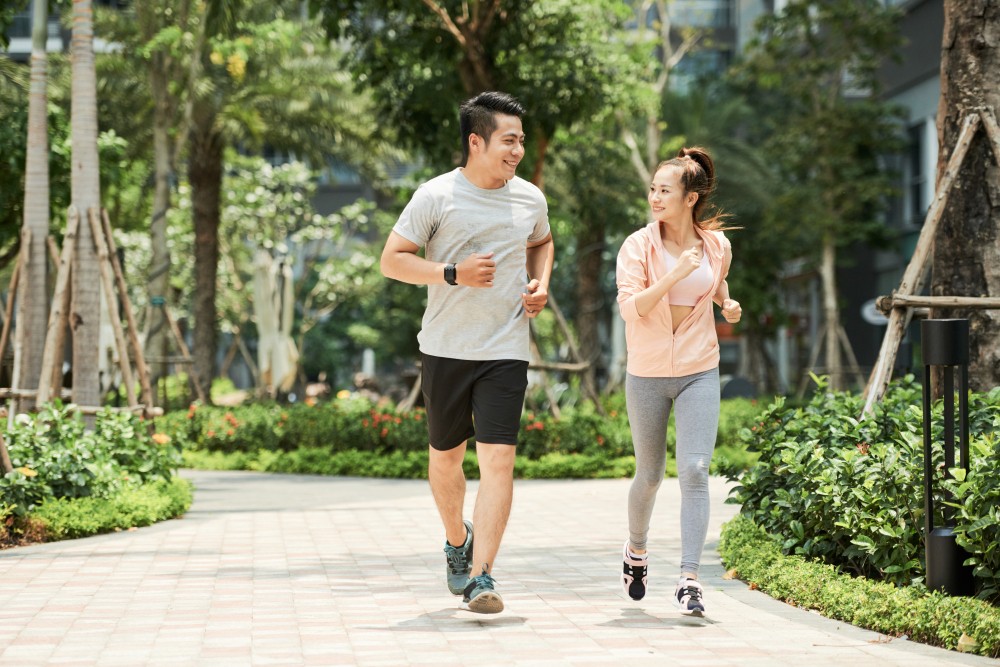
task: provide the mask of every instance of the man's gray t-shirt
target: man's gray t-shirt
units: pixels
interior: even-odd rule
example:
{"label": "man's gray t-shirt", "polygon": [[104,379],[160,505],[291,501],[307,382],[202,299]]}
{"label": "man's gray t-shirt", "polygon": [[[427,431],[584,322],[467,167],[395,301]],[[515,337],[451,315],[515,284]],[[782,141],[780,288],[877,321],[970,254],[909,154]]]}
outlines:
{"label": "man's gray t-shirt", "polygon": [[483,189],[472,184],[459,168],[428,181],[419,187],[394,226],[395,233],[425,249],[425,257],[433,262],[459,263],[473,253],[495,253],[496,271],[492,288],[473,288],[460,285],[429,285],[427,303],[418,340],[421,352],[434,356],[467,360],[491,360],[510,359],[530,361],[528,319],[523,310],[521,295],[527,287],[526,244],[543,240],[549,233],[546,201],[541,191],[528,181],[515,177],[499,189]]}

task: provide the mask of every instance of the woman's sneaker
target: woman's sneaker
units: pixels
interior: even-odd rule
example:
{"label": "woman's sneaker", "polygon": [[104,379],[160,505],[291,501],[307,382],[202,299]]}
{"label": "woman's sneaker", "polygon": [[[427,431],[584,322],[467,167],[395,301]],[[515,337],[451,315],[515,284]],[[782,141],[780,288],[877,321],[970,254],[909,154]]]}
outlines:
{"label": "woman's sneaker", "polygon": [[643,599],[647,591],[648,558],[644,555],[639,557],[629,551],[629,542],[626,540],[623,550],[623,573],[621,579],[623,591],[633,600],[638,601]]}
{"label": "woman's sneaker", "polygon": [[675,590],[675,602],[680,609],[682,613],[700,617],[704,615],[705,611],[703,596],[703,589],[700,583],[696,580],[684,577],[681,577]]}
{"label": "woman's sneaker", "polygon": [[462,595],[471,573],[471,559],[473,551],[473,527],[470,521],[463,521],[468,534],[464,543],[461,547],[454,547],[446,541],[444,550],[447,562],[447,582],[450,592],[454,595]]}
{"label": "woman's sneaker", "polygon": [[463,602],[461,608],[474,612],[488,614],[501,612],[504,607],[503,601],[499,593],[495,589],[496,582],[487,571],[487,567],[485,564],[481,574],[470,579],[464,590]]}

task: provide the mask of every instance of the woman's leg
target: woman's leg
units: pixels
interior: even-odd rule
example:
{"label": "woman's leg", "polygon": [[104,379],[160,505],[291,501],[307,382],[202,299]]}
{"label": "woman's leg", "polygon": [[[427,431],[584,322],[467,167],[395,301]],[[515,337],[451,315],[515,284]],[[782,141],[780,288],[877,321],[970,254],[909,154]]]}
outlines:
{"label": "woman's leg", "polygon": [[697,578],[702,553],[707,533],[710,509],[708,485],[709,469],[717,435],[720,404],[720,388],[718,368],[687,378],[676,399],[676,411],[675,415],[677,440],[676,451],[677,467],[681,493],[681,569],[686,576]]}
{"label": "woman's leg", "polygon": [[664,478],[666,461],[666,430],[672,402],[668,393],[669,379],[637,377],[629,374],[626,378],[626,399],[636,461],[636,472],[630,488],[628,507],[629,539],[632,550],[636,553],[645,552],[651,514],[654,508],[656,493]]}

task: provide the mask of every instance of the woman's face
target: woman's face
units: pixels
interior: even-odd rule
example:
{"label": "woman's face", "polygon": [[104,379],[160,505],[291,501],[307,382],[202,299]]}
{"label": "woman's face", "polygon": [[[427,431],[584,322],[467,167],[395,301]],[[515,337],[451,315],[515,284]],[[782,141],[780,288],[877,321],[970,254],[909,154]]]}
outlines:
{"label": "woman's face", "polygon": [[648,190],[648,198],[654,221],[666,221],[678,219],[691,215],[691,207],[697,198],[697,193],[687,193],[681,183],[681,168],[669,164],[656,172]]}

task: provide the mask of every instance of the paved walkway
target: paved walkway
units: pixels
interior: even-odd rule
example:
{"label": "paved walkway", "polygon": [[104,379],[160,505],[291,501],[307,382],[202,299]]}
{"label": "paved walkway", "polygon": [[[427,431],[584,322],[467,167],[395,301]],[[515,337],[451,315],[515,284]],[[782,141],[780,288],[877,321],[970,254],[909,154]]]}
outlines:
{"label": "paved walkway", "polygon": [[724,503],[726,482],[713,479],[714,511],[703,573],[709,616],[703,620],[680,616],[669,603],[678,564],[676,480],[667,480],[660,493],[651,540],[651,594],[644,603],[634,603],[621,594],[618,583],[627,480],[517,481],[511,522],[495,571],[508,609],[498,616],[482,616],[458,610],[444,583],[443,537],[426,482],[185,471],[197,486],[195,504],[185,518],[130,532],[0,552],[0,665],[197,666],[290,665],[533,665],[859,666],[999,665],[995,661],[887,638],[775,602],[738,581],[724,581],[715,547],[720,525],[736,511]]}

